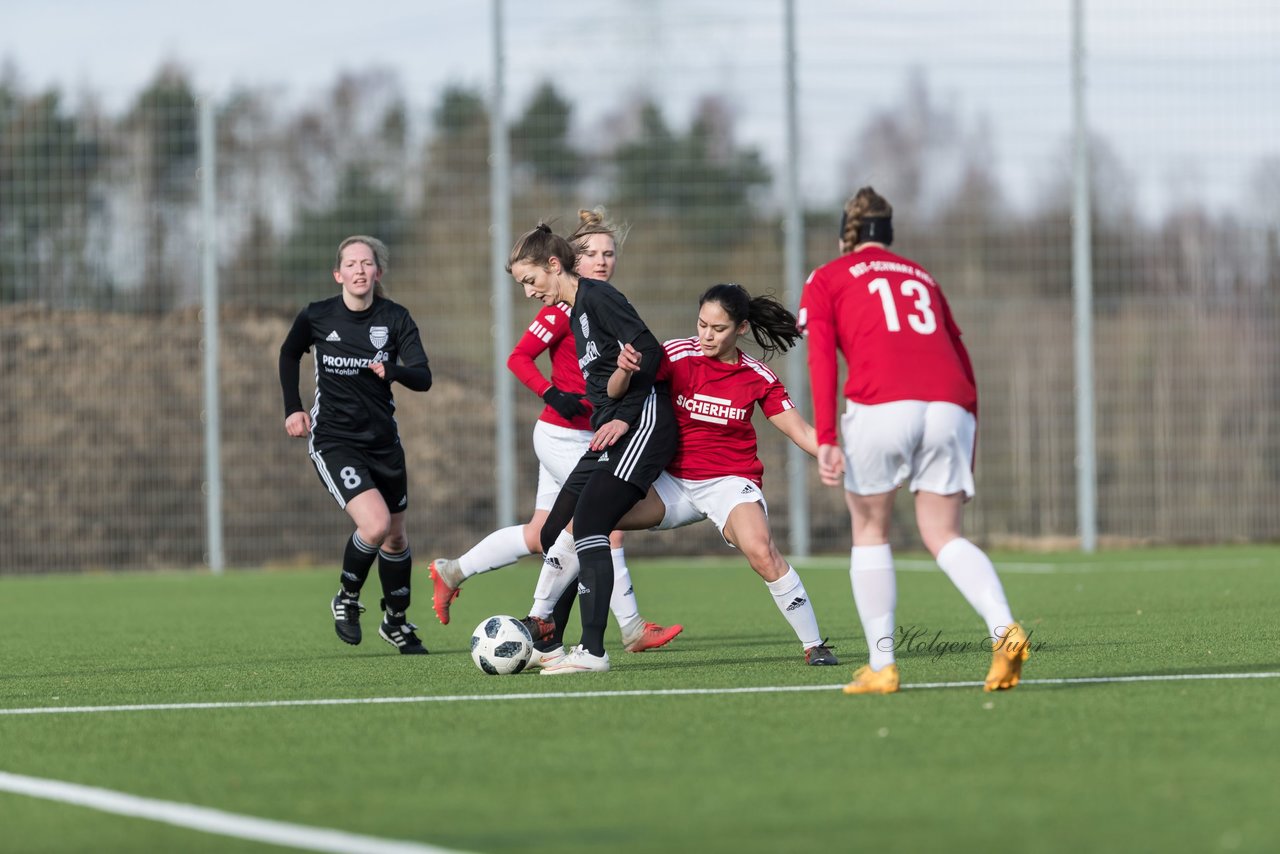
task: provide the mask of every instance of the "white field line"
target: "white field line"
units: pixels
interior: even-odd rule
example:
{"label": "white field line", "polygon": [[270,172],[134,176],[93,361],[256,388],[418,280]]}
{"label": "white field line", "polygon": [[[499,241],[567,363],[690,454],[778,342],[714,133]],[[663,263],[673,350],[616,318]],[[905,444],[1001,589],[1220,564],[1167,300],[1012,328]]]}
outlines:
{"label": "white field line", "polygon": [[[840,690],[843,684],[791,686],[764,686],[731,688],[643,689],[638,690],[550,692],[485,695],[457,695],[319,699],[93,706],[40,707],[0,709],[0,716],[121,712],[165,711],[359,705],[442,703],[630,697],[689,696],[790,693]],[[1210,680],[1264,679],[1280,678],[1280,672],[1245,672],[1239,673],[1158,674],[1146,675],[1023,679],[1021,686],[1047,685],[1108,684]],[[982,687],[981,681],[902,684],[902,690]]]}
{"label": "white field line", "polygon": [[0,771],[0,791],[85,807],[109,813],[154,821],[208,833],[305,850],[343,854],[460,854],[452,850],[414,842],[388,839],[259,818],[181,803],[141,797],[111,790],[54,780],[19,775]]}
{"label": "white field line", "polygon": [[[461,854],[453,850],[414,842],[380,838],[247,816],[215,809],[136,796],[101,788],[9,773],[0,771],[0,791],[81,806],[109,813],[155,821],[203,832],[311,851],[364,854]],[[45,707],[0,710],[0,715],[223,709],[371,704],[665,696],[718,695],[829,691],[843,687],[838,685],[786,686],[740,688],[562,692],[501,695],[462,695],[431,697],[399,697],[75,707]],[[1022,680],[1022,686],[1253,679],[1280,678],[1280,672],[1254,672],[1084,677]],[[981,681],[903,684],[902,689],[977,688]]]}

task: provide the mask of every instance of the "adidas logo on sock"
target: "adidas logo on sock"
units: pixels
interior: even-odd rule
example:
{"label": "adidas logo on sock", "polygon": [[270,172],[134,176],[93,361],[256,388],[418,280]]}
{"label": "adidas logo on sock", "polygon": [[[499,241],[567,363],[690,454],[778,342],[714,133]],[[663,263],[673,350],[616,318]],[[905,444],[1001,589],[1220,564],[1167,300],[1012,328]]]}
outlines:
{"label": "adidas logo on sock", "polygon": [[579,581],[577,588],[578,595],[582,595],[591,593],[590,589],[580,582]]}
{"label": "adidas logo on sock", "polygon": [[341,339],[336,330],[332,330],[328,335],[325,340],[328,342],[340,342]]}
{"label": "adidas logo on sock", "polygon": [[792,611],[805,605],[807,600],[802,597],[797,597],[786,607],[786,611]]}

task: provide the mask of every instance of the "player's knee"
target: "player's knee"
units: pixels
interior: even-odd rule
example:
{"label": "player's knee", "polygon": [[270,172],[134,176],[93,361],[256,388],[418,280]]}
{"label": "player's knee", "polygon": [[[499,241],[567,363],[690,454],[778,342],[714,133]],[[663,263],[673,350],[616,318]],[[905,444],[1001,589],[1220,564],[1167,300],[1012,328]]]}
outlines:
{"label": "player's knee", "polygon": [[920,524],[919,529],[922,544],[935,559],[940,550],[953,540],[960,537],[961,533],[951,526],[933,526],[926,524]]}
{"label": "player's knee", "polygon": [[399,554],[408,549],[409,543],[406,532],[391,532],[386,535],[381,545],[381,549],[390,554]]}
{"label": "player's knee", "polygon": [[775,580],[785,573],[785,562],[774,547],[771,539],[767,537],[756,537],[739,544],[739,548],[753,569],[767,580]]}
{"label": "player's knee", "polygon": [[358,528],[358,533],[361,539],[370,546],[383,547],[386,543],[391,531],[390,518],[383,518],[364,521]]}

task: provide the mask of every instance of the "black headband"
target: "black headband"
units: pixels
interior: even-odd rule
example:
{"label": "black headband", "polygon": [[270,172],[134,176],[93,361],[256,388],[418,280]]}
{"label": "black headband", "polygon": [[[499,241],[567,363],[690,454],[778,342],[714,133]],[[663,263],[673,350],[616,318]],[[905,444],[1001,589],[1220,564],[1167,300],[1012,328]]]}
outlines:
{"label": "black headband", "polygon": [[888,216],[865,217],[859,226],[855,244],[870,242],[876,242],[887,246],[892,243],[893,237],[892,218]]}

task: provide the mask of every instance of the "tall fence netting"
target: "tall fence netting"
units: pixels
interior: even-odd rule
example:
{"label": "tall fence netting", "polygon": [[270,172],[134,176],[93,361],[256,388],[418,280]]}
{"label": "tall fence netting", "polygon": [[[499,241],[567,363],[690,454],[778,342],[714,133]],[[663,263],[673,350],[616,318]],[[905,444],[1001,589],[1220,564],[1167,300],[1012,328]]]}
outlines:
{"label": "tall fence netting", "polygon": [[[334,561],[349,526],[316,478],[301,442],[286,438],[276,366],[280,341],[303,304],[337,293],[330,271],[338,241],[353,233],[376,234],[392,247],[388,292],[418,319],[437,383],[426,395],[400,390],[397,413],[410,469],[409,531],[417,554],[457,554],[497,525],[490,186],[490,4],[471,4],[464,30],[478,47],[476,63],[438,91],[408,91],[393,55],[287,98],[269,80],[207,93],[177,59],[138,91],[97,98],[27,88],[13,72],[0,77],[0,356],[4,366],[0,573],[203,564],[207,550],[200,256],[206,238],[216,238],[219,289],[221,448],[226,560],[232,567]],[[1131,1],[1087,7],[1099,535],[1106,544],[1271,541],[1280,529],[1280,305],[1280,62],[1280,9],[1260,0],[1215,5]],[[1071,546],[1077,533],[1072,305],[1070,11],[1065,0],[1018,11],[987,3],[925,18],[902,4],[795,3],[805,269],[830,259],[842,199],[867,183],[894,202],[898,250],[929,268],[947,293],[975,361],[981,400],[976,496],[965,520],[971,537],[994,546]],[[697,295],[718,281],[784,296],[785,59],[783,2],[704,2],[590,8],[558,4],[504,4],[512,234],[545,220],[569,232],[579,209],[602,205],[628,228],[615,278],[661,339],[693,334]],[[842,552],[850,543],[842,498],[811,474],[809,529],[814,552]],[[197,97],[212,98],[216,123],[216,234],[205,233],[199,201]],[[783,436],[759,421],[768,497],[779,541],[791,535]],[[531,511],[537,468],[529,437],[541,402],[516,385],[518,512]],[[632,553],[694,553],[725,548],[712,526],[630,538]],[[512,342],[535,313],[513,284]],[[917,546],[905,501],[896,545]],[[303,363],[304,401],[313,382],[309,356]]]}

